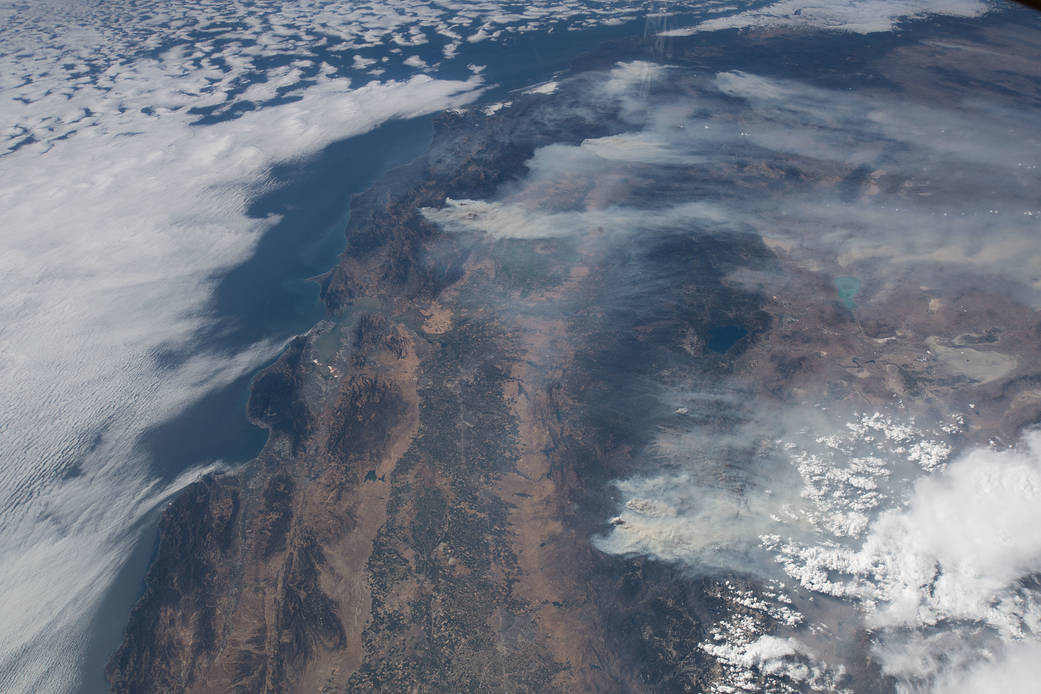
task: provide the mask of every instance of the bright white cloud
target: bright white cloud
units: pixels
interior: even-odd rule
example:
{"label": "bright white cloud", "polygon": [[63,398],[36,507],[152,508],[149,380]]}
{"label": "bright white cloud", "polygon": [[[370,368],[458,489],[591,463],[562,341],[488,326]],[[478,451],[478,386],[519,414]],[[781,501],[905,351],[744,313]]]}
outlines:
{"label": "bright white cloud", "polygon": [[[1041,644],[1041,596],[1020,581],[1041,572],[1041,539],[1030,529],[1041,526],[1041,432],[1028,432],[1014,450],[975,449],[950,462],[941,430],[928,432],[877,413],[859,417],[831,434],[777,441],[769,450],[738,465],[734,450],[692,434],[687,446],[670,434],[655,448],[669,469],[683,472],[624,480],[616,484],[625,502],[609,533],[595,541],[604,552],[640,554],[686,563],[696,570],[733,569],[759,574],[765,580],[794,580],[803,597],[821,594],[854,602],[874,635],[877,656],[886,671],[912,690],[914,682],[927,683],[926,691],[1020,691],[963,688],[1005,671],[995,682],[1025,682],[1041,676],[1041,661],[1033,658]],[[775,663],[769,673],[754,645],[762,633],[738,620],[704,644],[703,649],[729,668],[730,679],[748,678],[751,672],[798,679]],[[787,609],[775,599],[761,598],[755,609]],[[822,431],[821,413],[808,417],[806,431]],[[910,495],[903,494],[901,481],[919,469]],[[804,664],[823,673],[828,667],[810,660]],[[789,461],[787,470],[776,466],[776,454]],[[956,431],[956,421],[943,428]]]}
{"label": "bright white cloud", "polygon": [[418,56],[413,55],[406,58],[403,62],[403,64],[420,70],[424,70],[430,67],[427,62]]}
{"label": "bright white cloud", "polygon": [[[280,348],[265,341],[236,354],[214,354],[192,341],[203,326],[217,275],[248,258],[261,234],[277,221],[246,218],[249,199],[263,189],[271,164],[311,154],[331,142],[362,133],[391,118],[409,118],[470,102],[480,93],[480,78],[447,82],[420,75],[406,82],[372,82],[354,89],[348,80],[319,72],[300,85],[305,60],[267,72],[268,81],[247,87],[238,98],[260,101],[273,98],[281,87],[295,87],[296,101],[249,112],[237,118],[205,126],[194,125],[188,107],[213,103],[204,88],[223,73],[193,65],[185,47],[153,57],[122,62],[80,84],[36,75],[22,86],[7,90],[0,111],[37,139],[0,158],[0,205],[6,214],[0,246],[0,385],[6,395],[0,403],[0,551],[0,592],[7,607],[0,629],[0,689],[7,691],[67,691],[75,685],[91,615],[127,555],[135,523],[195,474],[163,486],[148,477],[149,463],[135,445],[143,430],[173,416],[210,391],[247,374]],[[193,354],[177,368],[159,368],[155,355],[170,347]],[[5,79],[30,66],[5,54]],[[62,472],[73,464],[82,474],[67,478]],[[59,97],[43,95],[47,89],[69,92]],[[27,102],[9,100],[28,93]]]}
{"label": "bright white cloud", "polygon": [[668,68],[661,64],[640,60],[627,62],[620,62],[608,72],[602,86],[604,93],[611,95],[618,95],[634,89],[644,90],[652,83],[662,78]]}
{"label": "bright white cloud", "polygon": [[880,580],[879,607],[870,620],[873,625],[889,627],[926,626],[945,620],[986,620],[1004,592],[1015,588],[1015,580],[1041,570],[1041,535],[1024,530],[1041,526],[1041,434],[1034,432],[1026,434],[1018,450],[996,451],[978,448],[950,465],[943,474],[918,480],[907,508],[886,512],[876,521],[859,554],[868,559]]}
{"label": "bright white cloud", "polygon": [[1006,666],[988,665],[995,653],[1009,652],[1008,675],[1022,682],[1027,673],[1036,680],[1041,674],[1041,660],[1025,658],[1024,653],[1037,653],[1041,636],[1041,595],[1023,587],[1019,580],[1041,573],[1041,539],[1031,529],[1041,525],[1041,432],[1028,432],[1015,450],[975,449],[952,463],[943,473],[919,479],[906,506],[888,509],[874,521],[862,544],[851,546],[781,548],[787,570],[800,579],[809,569],[843,577],[818,588],[830,594],[859,599],[866,613],[867,622],[882,644],[879,649],[885,671],[906,680],[926,679],[940,691],[956,691],[967,684],[951,673],[969,671],[972,681],[980,681]]}

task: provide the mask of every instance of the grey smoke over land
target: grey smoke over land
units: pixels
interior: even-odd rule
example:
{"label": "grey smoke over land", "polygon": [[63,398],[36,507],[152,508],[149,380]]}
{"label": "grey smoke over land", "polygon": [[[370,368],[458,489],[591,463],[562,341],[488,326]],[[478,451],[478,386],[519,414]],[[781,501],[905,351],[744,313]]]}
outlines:
{"label": "grey smoke over land", "polygon": [[[857,411],[821,398],[780,413],[742,403],[742,383],[725,381],[710,388],[698,383],[685,393],[661,386],[657,398],[672,413],[643,452],[639,473],[616,483],[621,506],[596,544],[602,551],[684,564],[696,576],[752,575],[772,592],[762,607],[785,625],[777,636],[751,635],[702,645],[727,668],[754,668],[823,691],[842,679],[842,648],[853,648],[865,628],[872,636],[872,654],[902,692],[1025,691],[1036,681],[1041,602],[1035,578],[1041,570],[1041,547],[1031,530],[1041,522],[1041,435],[1027,432],[1015,448],[956,448],[965,413],[954,410],[917,422],[897,402],[887,411]],[[446,229],[491,242],[564,240],[593,253],[644,244],[661,233],[698,234],[755,233],[808,271],[857,277],[871,300],[911,281],[953,292],[983,286],[1035,307],[1041,305],[1041,206],[1041,128],[1028,107],[1011,102],[953,98],[949,103],[917,102],[889,90],[844,90],[732,70],[708,75],[638,62],[566,81],[547,100],[576,92],[601,106],[610,102],[623,129],[617,134],[539,148],[528,163],[528,174],[487,200],[452,200],[425,215]],[[697,424],[689,415],[712,407],[737,413],[740,423],[726,433]],[[733,283],[766,292],[784,283],[766,270],[733,273]],[[636,278],[618,278],[617,296],[644,296]]]}
{"label": "grey smoke over land", "polygon": [[[689,224],[712,230],[750,230],[793,246],[792,255],[830,261],[837,269],[854,268],[868,276],[884,271],[894,274],[940,265],[980,276],[998,275],[1019,285],[1018,292],[1036,305],[1041,299],[1041,251],[1034,240],[1041,226],[1041,207],[1034,192],[1041,183],[1041,132],[1029,112],[1009,105],[965,102],[954,108],[910,103],[891,94],[841,91],[732,71],[705,77],[640,63],[617,67],[600,77],[630,131],[568,145],[551,145],[536,151],[524,181],[504,189],[496,201],[453,201],[430,217],[455,229],[483,230],[495,238],[541,238],[582,235],[592,229],[631,231],[638,216],[651,228]],[[666,180],[686,193],[682,204],[656,202],[656,189]],[[555,185],[567,196],[562,210],[545,193]],[[575,180],[590,181],[582,198],[575,198]],[[678,84],[693,93],[678,98]]]}

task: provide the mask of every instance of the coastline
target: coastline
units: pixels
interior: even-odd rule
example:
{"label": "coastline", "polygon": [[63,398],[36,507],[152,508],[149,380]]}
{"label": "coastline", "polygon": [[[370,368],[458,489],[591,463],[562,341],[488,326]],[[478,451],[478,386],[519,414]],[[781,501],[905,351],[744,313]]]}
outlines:
{"label": "coastline", "polygon": [[[861,283],[852,307],[835,287],[830,246],[799,248],[782,238],[698,221],[658,226],[648,213],[639,246],[616,243],[609,226],[583,226],[582,213],[602,222],[604,192],[569,179],[540,181],[536,152],[571,152],[587,142],[614,143],[637,130],[610,106],[580,104],[566,88],[558,95],[518,96],[508,111],[444,114],[429,151],[353,199],[345,251],[321,287],[330,316],[301,337],[254,381],[249,415],[271,431],[263,452],[234,475],[207,477],[169,506],[147,592],[109,669],[116,691],[218,687],[227,690],[469,688],[680,691],[744,676],[739,652],[798,625],[788,612],[755,607],[770,595],[769,575],[740,543],[698,555],[698,524],[718,519],[681,514],[713,491],[733,487],[772,497],[774,481],[753,466],[768,468],[773,407],[801,417],[811,409],[886,408],[898,397],[900,415],[925,420],[970,398],[974,419],[949,430],[951,445],[916,440],[915,456],[927,473],[942,468],[945,456],[981,445],[994,434],[1014,438],[1039,409],[1010,395],[1034,379],[1033,312],[996,286],[886,286],[867,260],[841,273]],[[868,196],[901,187],[841,162],[831,166],[783,150],[761,167],[739,159],[681,181],[700,193],[736,179],[769,200],[805,185]],[[828,654],[840,675],[815,669],[814,681],[826,690],[851,672],[860,686],[894,688],[861,630],[836,641]],[[719,478],[670,509],[660,488],[640,496],[650,463],[677,488],[705,469]],[[729,71],[715,81],[729,97],[751,99],[792,85]],[[619,62],[616,52],[582,66],[638,85],[649,82],[647,64]],[[635,183],[621,177],[623,196],[650,205],[665,175],[651,170]],[[716,643],[713,629],[733,618],[756,624],[746,643]],[[915,440],[897,422],[878,415],[845,425]],[[919,358],[925,344],[978,359],[967,367]],[[996,321],[1012,358],[987,357],[998,333],[972,333],[979,321]],[[860,56],[866,63],[912,39],[886,39]],[[713,47],[698,46],[685,58],[700,67]],[[749,430],[763,438],[735,445],[730,432]],[[904,304],[917,306],[897,327],[889,321]],[[715,441],[730,458],[712,468]],[[833,608],[843,621],[857,619],[852,607]],[[540,217],[544,198],[564,211]],[[753,675],[771,684],[780,667]],[[679,89],[706,88],[693,77]]]}

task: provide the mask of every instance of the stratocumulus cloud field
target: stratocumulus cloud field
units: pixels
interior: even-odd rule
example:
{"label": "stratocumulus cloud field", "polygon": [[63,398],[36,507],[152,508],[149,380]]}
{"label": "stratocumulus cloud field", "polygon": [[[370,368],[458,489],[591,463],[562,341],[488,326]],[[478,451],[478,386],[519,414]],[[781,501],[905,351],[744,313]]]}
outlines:
{"label": "stratocumulus cloud field", "polygon": [[[439,62],[477,45],[567,22],[573,30],[634,20],[645,10],[635,5],[529,4],[521,15],[493,3],[375,3],[303,2],[136,4],[74,1],[0,4],[0,114],[0,206],[4,213],[0,275],[0,381],[6,396],[0,404],[0,553],[0,594],[6,606],[0,629],[0,690],[65,692],[78,688],[83,671],[100,673],[104,662],[82,663],[96,609],[137,539],[138,522],[191,479],[222,464],[218,459],[164,481],[156,480],[140,435],[208,394],[247,375],[281,348],[278,338],[239,347],[232,353],[198,341],[200,335],[221,335],[210,308],[219,276],[249,257],[261,235],[279,220],[247,217],[249,202],[270,188],[272,164],[306,157],[332,142],[369,130],[388,119],[413,117],[467,104],[486,86],[475,70],[454,70],[452,80],[437,77]],[[162,357],[171,353],[185,356],[172,365]]]}
{"label": "stratocumulus cloud field", "polygon": [[[0,261],[0,433],[0,596],[6,608],[0,626],[0,690],[66,692],[77,688],[84,668],[100,672],[103,663],[81,663],[99,602],[136,539],[135,525],[191,479],[224,463],[216,459],[161,483],[154,478],[139,437],[208,394],[250,373],[280,350],[280,339],[261,340],[230,353],[199,341],[199,335],[220,333],[210,305],[219,276],[249,258],[262,234],[279,220],[247,217],[249,202],[270,188],[273,164],[307,157],[333,142],[370,130],[388,119],[410,118],[472,103],[488,86],[479,65],[460,69],[469,49],[537,32],[566,32],[631,22],[652,13],[651,29],[667,32],[677,15],[701,30],[761,24],[746,11],[784,14],[759,3],[737,9],[724,2],[653,6],[636,3],[539,2],[507,7],[495,2],[223,2],[137,3],[44,0],[0,3],[0,206],[3,213]],[[612,71],[603,85],[605,97],[624,99],[633,121],[647,124],[633,134],[540,151],[532,167],[552,174],[566,160],[577,172],[596,165],[694,165],[713,154],[674,138],[673,120],[689,116],[678,103],[647,121],[644,100],[667,67],[635,62]],[[850,20],[848,29],[934,13],[975,16],[987,6],[968,2],[952,6],[865,2],[867,20]],[[621,232],[633,222],[632,211],[608,209],[526,221],[529,236],[568,225],[602,226]],[[731,211],[692,203],[640,221],[670,226],[681,222],[746,223]],[[520,202],[507,200],[493,208],[469,207],[503,236],[515,235]],[[749,75],[717,76],[718,91],[735,98],[771,92]],[[809,219],[829,214],[812,200],[798,210]],[[438,222],[474,225],[447,207]],[[557,82],[546,82],[532,91],[550,96]],[[172,351],[186,356],[171,366],[161,358]],[[834,107],[839,97],[808,95]],[[800,85],[776,84],[773,89],[803,89]]]}
{"label": "stratocumulus cloud field", "polygon": [[[4,358],[0,373],[6,395],[0,416],[5,430],[1,512],[4,516],[2,585],[11,609],[4,621],[0,650],[5,655],[4,675],[21,688],[72,676],[66,653],[85,637],[74,630],[121,564],[133,522],[175,489],[154,486],[147,477],[147,462],[135,447],[136,438],[149,426],[169,418],[206,393],[244,375],[275,354],[280,344],[262,341],[236,354],[212,352],[192,340],[207,324],[206,309],[217,275],[247,258],[260,234],[275,220],[251,220],[244,215],[247,202],[273,161],[307,154],[333,140],[366,131],[385,119],[414,116],[467,102],[475,96],[480,82],[439,81],[421,75],[405,82],[372,84],[351,91],[343,81],[319,79],[298,101],[201,128],[171,114],[156,119],[137,112],[137,122],[103,123],[40,152],[30,145],[6,156],[0,178],[6,222],[3,274]],[[171,347],[193,355],[176,367],[160,367],[157,356]],[[26,663],[16,655],[25,648],[54,657]],[[153,95],[124,94],[150,104]]]}

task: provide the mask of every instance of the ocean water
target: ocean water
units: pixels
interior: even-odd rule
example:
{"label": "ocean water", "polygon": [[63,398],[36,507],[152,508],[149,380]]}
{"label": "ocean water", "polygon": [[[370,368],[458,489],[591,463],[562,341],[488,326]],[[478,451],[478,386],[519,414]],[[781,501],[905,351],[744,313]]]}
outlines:
{"label": "ocean water", "polygon": [[[663,6],[535,2],[525,5],[351,4],[311,0],[288,3],[48,1],[0,6],[0,121],[12,124],[0,133],[0,208],[6,214],[0,252],[0,438],[0,587],[0,691],[102,692],[104,663],[117,644],[155,546],[156,520],[163,503],[205,470],[233,469],[259,452],[266,434],[245,421],[244,408],[252,375],[276,357],[285,341],[324,315],[312,277],[331,268],[342,245],[350,198],[386,170],[420,154],[430,139],[433,113],[509,100],[513,91],[550,80],[585,54],[602,67],[618,52],[605,43],[646,36],[645,57],[669,60],[670,43],[653,33],[711,17],[738,17],[722,32],[704,34],[706,71],[732,68],[728,46],[741,14],[769,3],[695,2]],[[796,72],[846,40],[840,32],[792,43],[785,66],[754,47],[740,58],[745,69]],[[884,29],[902,11],[898,2],[869,20]],[[837,87],[856,66],[855,54],[833,75]],[[954,8],[965,17],[981,11],[971,0]],[[875,44],[904,40],[884,31]]]}
{"label": "ocean water", "polygon": [[[198,354],[236,355],[259,343],[281,343],[308,329],[325,315],[315,277],[331,269],[344,245],[344,231],[350,212],[350,196],[366,189],[380,174],[422,155],[431,140],[433,114],[413,118],[389,120],[370,132],[333,142],[314,155],[277,163],[249,199],[244,215],[259,221],[276,218],[257,241],[250,257],[214,277],[214,287],[206,307],[208,318],[188,341],[164,347],[156,356],[160,369],[175,373]],[[168,484],[217,460],[228,469],[252,459],[264,444],[267,433],[247,422],[244,411],[255,367],[192,400],[176,416],[161,420],[140,433],[135,445],[152,478]],[[465,80],[471,73],[469,65],[485,66],[481,76],[487,88],[479,103],[509,100],[512,91],[546,81],[567,69],[571,61],[608,41],[642,34],[643,20],[577,32],[538,32],[517,37],[506,45],[488,42],[474,45],[443,64],[438,77]],[[154,554],[160,506],[154,507],[123,530],[132,538],[124,547],[121,566],[103,592],[86,631],[86,646],[78,659],[78,681],[73,690],[86,693],[107,691],[102,669],[121,639],[130,610],[143,590],[143,577]],[[218,115],[204,111],[193,126],[202,129],[238,118],[246,111],[232,110]],[[390,71],[380,79],[408,78]],[[257,367],[272,361],[275,351]]]}
{"label": "ocean water", "polygon": [[[261,340],[284,340],[309,328],[324,316],[317,282],[312,278],[329,269],[342,248],[351,195],[363,191],[384,171],[412,160],[424,151],[432,134],[431,116],[402,121],[391,121],[366,134],[330,145],[315,157],[275,168],[278,185],[253,201],[248,211],[251,216],[281,215],[281,220],[259,240],[254,255],[219,279],[213,302],[218,318],[200,339],[201,346],[233,353]],[[266,439],[266,432],[248,422],[244,414],[253,375],[252,371],[201,397],[176,417],[145,431],[139,442],[155,476],[171,481],[187,470],[219,459],[234,467],[257,456]],[[84,659],[83,692],[106,692],[103,669],[108,657],[121,640],[131,608],[143,590],[143,577],[155,551],[158,511],[139,520],[136,540],[126,563],[105,595],[92,625],[90,645]],[[188,355],[166,355],[172,365]]]}

